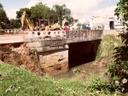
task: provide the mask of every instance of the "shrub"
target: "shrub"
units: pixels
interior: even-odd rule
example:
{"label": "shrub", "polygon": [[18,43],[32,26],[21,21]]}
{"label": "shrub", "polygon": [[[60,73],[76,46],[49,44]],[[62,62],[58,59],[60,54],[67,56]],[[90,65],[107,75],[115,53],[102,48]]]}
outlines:
{"label": "shrub", "polygon": [[128,86],[127,88],[128,82],[128,33],[123,33],[119,35],[119,38],[120,36],[123,44],[124,45],[115,48],[114,57],[115,59],[113,63],[109,63],[107,69],[108,73],[110,73],[111,79],[111,83],[112,87],[116,90],[120,90],[122,92],[128,92]]}

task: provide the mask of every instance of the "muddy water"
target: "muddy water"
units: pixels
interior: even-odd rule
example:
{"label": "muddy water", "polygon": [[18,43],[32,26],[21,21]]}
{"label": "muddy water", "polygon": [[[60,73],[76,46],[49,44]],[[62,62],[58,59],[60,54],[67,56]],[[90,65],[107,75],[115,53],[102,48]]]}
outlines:
{"label": "muddy water", "polygon": [[[54,77],[56,78],[60,78],[58,79],[65,78],[70,78],[75,77],[76,73],[79,72],[85,72],[83,73],[87,76],[92,74],[95,75],[93,74],[97,75],[103,70],[101,69],[100,69],[93,65],[93,63],[94,61],[87,63],[74,67],[69,70],[69,72],[56,76]],[[76,71],[76,72],[75,73],[75,71]]]}
{"label": "muddy water", "polygon": [[[73,43],[69,44],[69,50],[68,54],[69,58],[68,57],[69,68],[70,70],[66,73],[65,73],[54,77],[61,78],[73,78],[77,75],[75,74],[80,75],[86,75],[86,77],[90,75],[90,74],[93,75],[98,75],[102,72],[103,68],[99,68],[99,65],[98,64],[94,64],[95,58],[96,58],[96,54],[98,49],[99,43],[100,45],[101,40],[96,40],[92,41],[82,42],[77,43]],[[81,46],[83,47],[80,47]],[[77,74],[78,73],[80,74]]]}

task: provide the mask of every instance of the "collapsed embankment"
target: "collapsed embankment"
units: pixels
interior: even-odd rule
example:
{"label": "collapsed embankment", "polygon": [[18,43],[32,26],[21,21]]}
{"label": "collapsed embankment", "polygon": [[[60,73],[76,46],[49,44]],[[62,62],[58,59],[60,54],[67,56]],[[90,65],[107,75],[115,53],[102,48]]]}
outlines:
{"label": "collapsed embankment", "polygon": [[22,67],[28,70],[37,74],[38,74],[42,73],[40,71],[35,64],[37,63],[35,62],[37,62],[35,57],[31,54],[29,54],[29,50],[26,48],[27,49],[22,49],[23,44],[8,44],[4,45],[0,45],[0,60],[3,62],[14,65],[20,67]]}
{"label": "collapsed embankment", "polygon": [[53,53],[49,55],[49,54],[44,55],[46,56],[40,54],[40,55],[35,51],[37,50],[31,50],[22,43],[16,43],[18,44],[14,43],[16,44],[10,44],[0,45],[0,60],[3,62],[14,65],[15,66],[22,67],[30,71],[39,75],[49,74],[53,76],[58,75],[64,73],[68,71],[68,62],[67,62],[68,60],[67,55],[68,55],[67,51]]}
{"label": "collapsed embankment", "polygon": [[[67,57],[59,61],[60,56],[59,54],[61,53],[55,53],[51,55],[42,56],[38,57],[40,58],[40,61],[38,61],[36,56],[30,52],[29,48],[24,47],[24,44],[10,44],[7,45],[0,45],[0,60],[6,63],[7,63],[20,67],[22,67],[28,70],[37,74],[49,73],[53,75],[56,75],[61,74],[68,71],[68,66]],[[105,68],[105,67],[107,63],[112,61],[113,59],[112,55],[113,57],[114,48],[121,45],[121,42],[119,38],[115,35],[106,35],[102,40],[99,46],[97,54],[96,59],[92,67],[91,66],[92,70],[95,66],[95,69],[101,68],[101,69]],[[39,64],[38,66],[39,62],[41,62],[40,65]]]}

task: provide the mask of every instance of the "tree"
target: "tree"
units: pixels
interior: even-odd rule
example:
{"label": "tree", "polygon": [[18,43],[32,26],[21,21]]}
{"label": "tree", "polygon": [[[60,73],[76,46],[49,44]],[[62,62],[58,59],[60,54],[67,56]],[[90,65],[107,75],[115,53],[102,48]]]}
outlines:
{"label": "tree", "polygon": [[41,3],[40,3],[35,6],[31,7],[30,11],[31,9],[31,15],[30,19],[33,20],[34,23],[38,21],[40,19],[49,19],[50,8],[46,6]]}
{"label": "tree", "polygon": [[19,28],[20,28],[21,25],[19,20],[15,19],[11,19],[9,24],[8,25],[10,29]]}
{"label": "tree", "polygon": [[[56,18],[58,19],[60,25],[62,25],[62,20],[65,18],[68,20],[71,16],[70,17],[71,13],[70,9],[67,8],[65,4],[61,6],[57,5],[55,5],[53,6],[53,10],[54,10],[56,14]],[[71,17],[71,19],[72,19],[72,18]]]}
{"label": "tree", "polygon": [[[112,87],[113,85],[115,89],[119,89],[122,92],[128,92],[128,31],[127,33],[123,33],[119,34],[119,37],[121,37],[122,45],[115,48],[114,57],[115,58],[114,62],[110,63],[108,67],[108,71],[110,74],[112,80],[111,81]],[[120,19],[124,25],[125,23],[126,25],[126,21],[128,21],[128,1],[126,0],[119,0],[121,1],[117,3],[117,8],[115,10],[115,15],[117,15],[118,19]]]}
{"label": "tree", "polygon": [[115,10],[115,14],[118,18],[119,19],[121,20],[123,24],[126,24],[126,21],[128,21],[128,0],[120,0],[117,4],[117,8]]}
{"label": "tree", "polygon": [[53,24],[58,22],[58,19],[56,14],[54,10],[52,9],[51,8],[47,15],[49,19],[50,24]]}
{"label": "tree", "polygon": [[66,17],[66,18],[70,25],[71,23],[72,25],[74,18],[70,16],[68,16]]}
{"label": "tree", "polygon": [[26,17],[30,18],[31,14],[31,10],[28,8],[21,8],[20,10],[16,12],[17,16],[15,17],[18,19],[20,19],[24,11],[26,12]]}
{"label": "tree", "polygon": [[2,4],[0,2],[0,25],[2,29],[5,29],[6,28],[9,21],[7,17],[6,13],[3,8]]}
{"label": "tree", "polygon": [[30,19],[31,21],[31,23],[32,21],[35,26],[37,21],[38,22],[39,19],[49,19],[49,22],[53,23],[57,21],[56,17],[55,16],[55,12],[51,9],[45,5],[41,3],[38,3],[38,4],[34,6],[29,9],[30,8],[23,8],[18,11],[17,12],[17,19],[20,19],[23,13],[23,11],[26,11],[26,17]]}
{"label": "tree", "polygon": [[3,6],[0,2],[0,9],[4,10],[3,9]]}
{"label": "tree", "polygon": [[59,21],[61,25],[62,23],[62,21],[65,17],[70,23],[71,21],[72,23],[73,19],[70,15],[71,15],[71,13],[70,9],[66,8],[66,6],[64,5],[61,6],[57,5],[55,6],[51,9],[47,6],[41,3],[38,3],[38,4],[34,6],[29,9],[30,8],[23,8],[18,11],[17,12],[17,19],[20,19],[22,15],[23,11],[26,11],[26,15],[28,15],[26,17],[30,19],[33,24],[36,25],[39,19],[48,19],[50,24],[53,24]]}

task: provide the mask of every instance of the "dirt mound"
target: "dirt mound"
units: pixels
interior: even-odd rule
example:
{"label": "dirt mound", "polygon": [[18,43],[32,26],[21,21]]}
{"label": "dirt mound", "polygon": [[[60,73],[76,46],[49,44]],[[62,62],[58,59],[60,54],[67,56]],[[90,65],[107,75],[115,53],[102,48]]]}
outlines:
{"label": "dirt mound", "polygon": [[[22,54],[22,53],[17,51],[16,49],[21,49],[21,47],[22,45],[17,48],[15,48],[11,45],[0,45],[0,60],[6,63],[14,65],[20,67],[22,67],[28,70],[37,74],[40,74],[41,72],[37,66],[36,63],[37,63],[36,59],[33,55],[27,54]],[[24,51],[26,51],[25,49]]]}

